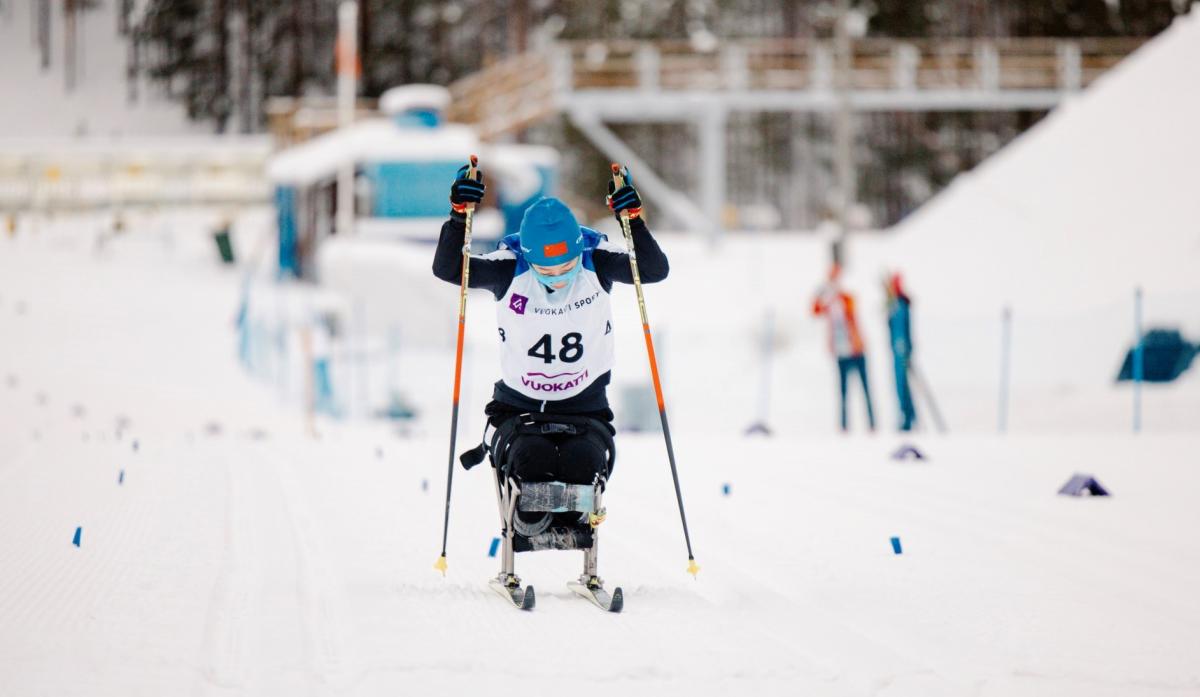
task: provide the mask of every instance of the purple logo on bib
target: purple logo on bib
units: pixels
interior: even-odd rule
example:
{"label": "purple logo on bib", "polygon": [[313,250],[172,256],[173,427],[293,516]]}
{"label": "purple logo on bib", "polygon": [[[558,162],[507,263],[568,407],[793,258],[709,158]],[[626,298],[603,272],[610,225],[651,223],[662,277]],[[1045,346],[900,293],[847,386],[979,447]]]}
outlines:
{"label": "purple logo on bib", "polygon": [[525,314],[526,305],[528,300],[527,297],[514,293],[511,298],[510,303],[510,308],[517,314],[521,315]]}

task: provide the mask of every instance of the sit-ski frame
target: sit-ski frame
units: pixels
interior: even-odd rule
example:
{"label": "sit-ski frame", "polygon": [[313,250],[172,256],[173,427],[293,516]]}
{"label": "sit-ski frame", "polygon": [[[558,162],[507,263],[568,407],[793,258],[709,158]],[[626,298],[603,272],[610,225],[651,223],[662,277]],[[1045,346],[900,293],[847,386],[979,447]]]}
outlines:
{"label": "sit-ski frame", "polygon": [[[493,467],[498,506],[502,525],[501,566],[494,582],[511,594],[521,588],[520,578],[515,574],[514,518],[518,511],[520,488],[515,478],[503,476],[498,467]],[[623,604],[623,597],[619,587],[611,597],[603,587],[603,581],[598,575],[598,529],[592,525],[592,546],[583,550],[584,556],[583,572],[577,581],[567,584],[573,591],[587,598],[606,611],[619,612]],[[602,502],[603,480],[598,480],[595,485],[593,510],[590,517],[593,521],[603,511]],[[531,603],[522,609],[533,607]]]}

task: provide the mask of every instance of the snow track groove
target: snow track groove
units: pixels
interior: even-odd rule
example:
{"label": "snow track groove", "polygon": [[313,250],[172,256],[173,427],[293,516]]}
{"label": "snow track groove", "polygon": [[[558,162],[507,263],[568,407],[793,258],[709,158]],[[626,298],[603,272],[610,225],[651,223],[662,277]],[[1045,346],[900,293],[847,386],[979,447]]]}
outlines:
{"label": "snow track groove", "polygon": [[270,472],[278,483],[297,555],[297,564],[300,611],[304,626],[306,654],[314,674],[319,682],[337,691],[344,691],[361,677],[362,670],[355,659],[346,626],[349,615],[344,595],[344,583],[335,572],[314,521],[309,503],[295,471],[304,466],[303,455],[292,450],[266,446],[259,446],[246,449],[251,456],[264,458],[269,462]]}
{"label": "snow track groove", "polygon": [[255,511],[260,502],[254,479],[247,463],[234,463],[229,456],[221,454],[220,470],[226,481],[226,496],[224,521],[224,553],[218,577],[212,591],[204,636],[203,672],[208,681],[219,688],[245,688],[250,666],[258,664],[253,655],[258,640],[256,624],[262,620],[256,612],[261,589],[260,554],[257,538],[259,534]]}

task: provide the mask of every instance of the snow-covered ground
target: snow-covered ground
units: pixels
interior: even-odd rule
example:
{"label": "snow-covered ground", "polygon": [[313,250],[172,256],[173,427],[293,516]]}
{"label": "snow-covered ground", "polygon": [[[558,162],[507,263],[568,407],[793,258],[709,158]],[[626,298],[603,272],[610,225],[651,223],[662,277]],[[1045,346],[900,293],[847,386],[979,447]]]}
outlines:
{"label": "snow-covered ground", "polygon": [[[334,378],[346,408],[399,385],[421,413],[403,436],[380,423],[319,420],[313,437],[295,404],[302,387],[278,367],[296,364],[294,327],[270,321],[309,314],[326,299],[218,264],[210,233],[221,211],[127,212],[123,236],[102,216],[20,218],[15,236],[0,236],[0,695],[542,694],[1095,695],[1200,694],[1200,509],[1193,500],[1200,483],[1200,368],[1172,386],[1146,386],[1143,433],[1131,434],[1131,391],[1112,382],[1133,333],[1132,287],[1145,287],[1147,321],[1174,325],[1200,340],[1197,198],[1187,189],[1200,153],[1195,75],[1200,18],[1192,14],[1086,94],[949,190],[892,236],[854,238],[846,281],[859,296],[881,433],[835,433],[834,377],[823,328],[807,311],[828,259],[825,242],[812,238],[740,237],[710,249],[694,239],[663,235],[673,274],[646,294],[659,345],[684,494],[701,573],[690,578],[661,437],[622,432],[601,553],[601,574],[627,591],[625,613],[605,616],[565,590],[579,570],[579,553],[521,555],[518,571],[539,590],[537,610],[519,614],[485,588],[497,565],[486,553],[498,528],[490,475],[484,468],[456,474],[446,579],[431,568],[440,546],[457,291],[429,275],[430,247],[357,245],[323,273],[350,325],[378,342],[400,327],[399,357],[366,373],[335,363]],[[896,266],[908,274],[915,296],[917,351],[952,432],[898,438],[878,274]],[[498,365],[491,304],[480,294],[471,301],[460,449],[472,446]],[[618,366],[612,394],[620,417],[630,411],[621,394],[648,379],[632,292],[619,286],[614,297]],[[239,362],[235,316],[248,286],[256,335],[281,337],[290,357],[249,374]],[[758,416],[761,330],[768,309],[775,318],[768,440],[740,435]],[[1000,372],[1000,311],[1013,305],[1012,395],[1007,436],[995,436]],[[239,259],[256,259],[269,214],[261,210],[234,224]],[[1076,472],[1093,473],[1114,496],[1076,499],[1054,493]],[[903,443],[915,443],[929,459],[900,462],[889,457]]]}
{"label": "snow-covered ground", "polygon": [[[658,435],[623,435],[603,533],[602,574],[628,592],[625,613],[607,616],[569,594],[563,583],[580,571],[578,553],[521,555],[518,571],[538,588],[538,609],[518,614],[484,587],[496,564],[486,553],[498,525],[487,471],[456,474],[446,579],[431,569],[439,549],[452,351],[433,351],[425,378],[434,406],[407,440],[380,427],[320,421],[318,439],[306,436],[302,416],[237,365],[233,319],[242,285],[239,271],[218,267],[203,213],[130,220],[130,233],[98,247],[91,224],[63,218],[0,240],[0,637],[0,695],[321,694],[516,694],[606,691],[616,694],[1083,695],[1200,694],[1199,508],[1194,504],[1200,436],[1194,428],[1152,428],[1140,437],[1126,435],[1127,395],[1103,381],[1093,392],[1119,396],[1067,419],[1077,426],[1068,435],[1015,427],[1013,435],[920,436],[914,441],[930,458],[922,463],[892,461],[896,436],[835,436],[831,420],[803,425],[776,418],[779,436],[768,441],[738,436],[754,398],[712,362],[718,348],[734,363],[751,357],[753,317],[696,271],[710,256],[680,239],[665,239],[676,274],[649,296],[651,316],[669,323],[665,361],[683,488],[701,573],[689,577],[668,470]],[[793,317],[787,361],[806,367],[775,375],[782,404],[830,403],[830,385],[804,381],[829,370],[820,330]],[[470,444],[489,381],[489,303],[472,301],[474,357],[461,444]],[[1092,472],[1115,494],[1109,499],[1069,499],[1054,493],[1076,471]],[[625,338],[636,338],[632,295],[622,291],[616,302]],[[1148,405],[1196,393],[1195,380],[1148,397]],[[776,261],[797,275],[818,274],[823,257],[814,246],[801,269]],[[770,262],[774,245],[728,250]],[[644,371],[642,356],[625,354],[621,371]],[[454,314],[454,289],[441,285],[443,310]],[[707,369],[719,373],[712,385],[693,385]],[[745,291],[766,276],[746,270]]]}

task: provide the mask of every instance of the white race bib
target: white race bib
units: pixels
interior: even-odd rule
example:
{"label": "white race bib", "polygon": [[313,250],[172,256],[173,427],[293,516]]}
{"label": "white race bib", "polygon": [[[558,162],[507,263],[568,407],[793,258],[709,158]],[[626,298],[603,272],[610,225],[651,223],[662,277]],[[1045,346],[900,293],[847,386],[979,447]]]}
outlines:
{"label": "white race bib", "polygon": [[596,378],[611,370],[614,364],[614,346],[610,294],[604,290],[594,270],[585,265],[569,288],[550,293],[528,268],[514,278],[506,294],[497,304],[497,320],[501,345],[502,379],[507,386],[534,400],[558,401],[581,394]]}

